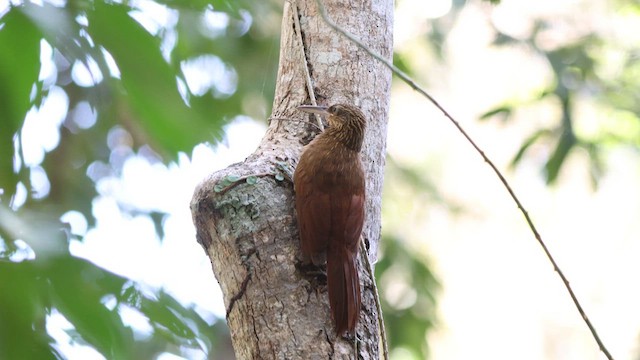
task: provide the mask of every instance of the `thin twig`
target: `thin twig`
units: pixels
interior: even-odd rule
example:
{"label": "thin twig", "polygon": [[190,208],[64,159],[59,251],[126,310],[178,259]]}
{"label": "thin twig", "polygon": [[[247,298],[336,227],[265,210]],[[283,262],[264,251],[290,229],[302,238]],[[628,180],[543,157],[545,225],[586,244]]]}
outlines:
{"label": "thin twig", "polygon": [[317,124],[310,122],[306,120],[293,119],[289,118],[279,117],[269,117],[268,120],[287,121],[298,122],[302,122],[310,125],[315,127],[316,128],[321,132],[325,129],[323,128],[322,128]]}
{"label": "thin twig", "polygon": [[376,283],[373,267],[369,260],[368,252],[364,243],[363,237],[361,235],[360,241],[361,255],[363,256],[365,265],[367,267],[367,271],[371,277],[372,285],[374,294],[374,298],[377,310],[378,316],[379,327],[383,351],[383,359],[388,360],[389,358],[389,353],[385,327],[382,312],[380,297]]}
{"label": "thin twig", "polygon": [[389,69],[413,89],[425,97],[442,112],[445,117],[452,122],[457,129],[473,147],[483,159],[491,168],[499,179],[523,215],[534,236],[561,279],[575,306],[590,331],[600,350],[609,360],[613,360],[612,356],[598,335],[596,330],[583,309],[568,280],[557,264],[538,231],[528,213],[505,178],[500,171],[484,152],[472,139],[462,127],[436,100],[417,84],[407,75],[396,67],[387,59],[378,54],[365,45],[351,34],[341,28],[330,19],[327,14],[324,6],[320,0],[316,0],[321,16],[328,26],[347,38],[374,58],[386,65]]}
{"label": "thin twig", "polygon": [[[292,6],[293,10],[294,25],[296,33],[300,46],[300,52],[302,59],[302,67],[304,71],[307,89],[311,102],[313,106],[317,106],[317,102],[310,75],[309,71],[309,67],[305,50],[304,42],[302,36],[301,25],[300,27],[298,8],[297,0],[293,0],[293,2],[290,2],[290,6]],[[314,115],[320,131],[324,131],[324,126],[321,119],[319,115],[314,113]]]}

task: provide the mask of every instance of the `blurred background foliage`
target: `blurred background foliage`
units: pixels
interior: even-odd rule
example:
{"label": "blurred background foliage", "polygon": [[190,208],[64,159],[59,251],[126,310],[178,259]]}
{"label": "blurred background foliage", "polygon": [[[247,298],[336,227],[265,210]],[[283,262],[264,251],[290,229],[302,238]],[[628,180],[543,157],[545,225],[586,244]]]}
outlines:
{"label": "blurred background foliage", "polygon": [[[70,254],[70,240],[82,241],[84,232],[75,232],[66,220],[72,214],[82,214],[90,229],[97,222],[94,206],[101,179],[121,176],[124,161],[134,155],[165,166],[175,165],[180,154],[190,154],[198,143],[216,143],[224,137],[223,126],[244,115],[266,123],[275,86],[281,9],[280,1],[218,0],[147,0],[115,2],[73,0],[40,2],[0,2],[0,294],[0,359],[39,359],[68,357],[51,327],[52,319],[63,317],[70,344],[89,346],[106,358],[154,358],[170,354],[187,358],[231,358],[229,336],[224,319],[206,315],[161,289],[155,289]],[[607,167],[602,154],[608,147],[640,147],[640,79],[639,44],[617,41],[611,32],[582,25],[579,13],[570,19],[538,19],[534,27],[513,35],[494,25],[494,47],[523,47],[533,56],[545,60],[551,80],[530,99],[505,99],[503,103],[489,105],[481,120],[517,121],[519,108],[551,103],[558,109],[557,118],[532,133],[513,156],[512,165],[517,167],[536,145],[550,149],[541,171],[549,184],[553,184],[572,152],[586,151],[594,186]],[[405,241],[406,216],[425,209],[408,208],[406,199],[418,197],[455,213],[466,209],[438,193],[437,186],[420,168],[389,158],[385,182],[403,185],[385,189],[385,227],[377,271],[392,351],[399,357],[421,359],[428,356],[427,332],[436,324],[435,307],[439,285],[425,253]],[[413,35],[428,50],[428,61],[446,70],[446,44],[461,12],[470,4],[486,7],[488,16],[494,9],[493,5],[454,0],[448,12],[426,21],[422,31]],[[430,70],[406,48],[399,48],[394,56],[395,64],[428,86]],[[159,239],[163,239],[166,209],[138,207],[119,203],[121,213],[149,217],[155,224]],[[607,114],[608,121],[597,122],[590,128],[576,128],[576,103],[588,101],[598,114]],[[639,21],[640,5],[637,1],[617,1],[607,10],[629,21]],[[146,318],[152,330],[144,332],[123,320],[123,313],[133,311]],[[577,30],[566,36],[557,36],[557,24]]]}

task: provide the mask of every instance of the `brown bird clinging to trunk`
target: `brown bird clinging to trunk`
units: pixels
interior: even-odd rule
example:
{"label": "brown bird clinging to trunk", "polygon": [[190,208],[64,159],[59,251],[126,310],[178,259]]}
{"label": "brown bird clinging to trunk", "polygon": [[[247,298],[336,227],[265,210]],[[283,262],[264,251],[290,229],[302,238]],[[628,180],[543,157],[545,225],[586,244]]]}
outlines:
{"label": "brown bird clinging to trunk", "polygon": [[366,121],[362,111],[350,105],[337,104],[329,107],[319,106],[302,106],[298,108],[303,111],[321,114],[328,116],[329,127],[306,146],[302,154],[294,175],[294,188],[296,196],[296,209],[300,231],[301,249],[304,256],[316,265],[327,264],[327,282],[331,311],[337,335],[342,335],[345,331],[354,332],[359,316],[361,301],[359,279],[356,263],[364,218],[365,190],[365,179],[363,167],[359,154],[362,146]]}

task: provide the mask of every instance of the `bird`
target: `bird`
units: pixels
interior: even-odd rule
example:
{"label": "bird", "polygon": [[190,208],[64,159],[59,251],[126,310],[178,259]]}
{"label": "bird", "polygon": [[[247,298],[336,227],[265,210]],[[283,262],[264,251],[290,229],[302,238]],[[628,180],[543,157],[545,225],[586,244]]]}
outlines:
{"label": "bird", "polygon": [[309,113],[317,113],[327,117],[329,127],[313,139],[303,150],[294,173],[295,204],[300,234],[300,242],[303,258],[317,266],[326,263],[328,295],[331,313],[337,335],[354,332],[359,318],[361,298],[357,259],[365,212],[365,177],[363,164],[360,157],[365,132],[366,120],[361,110],[354,106],[346,104],[336,104],[329,106],[299,106],[299,110]]}

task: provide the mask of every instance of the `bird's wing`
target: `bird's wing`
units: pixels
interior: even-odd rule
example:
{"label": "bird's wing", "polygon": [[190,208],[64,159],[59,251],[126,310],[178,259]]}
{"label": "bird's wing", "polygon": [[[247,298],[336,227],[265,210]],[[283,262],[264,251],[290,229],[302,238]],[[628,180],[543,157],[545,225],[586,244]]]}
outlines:
{"label": "bird's wing", "polygon": [[331,195],[331,246],[342,246],[354,255],[357,251],[359,242],[359,238],[362,231],[364,219],[364,205],[365,199],[364,194],[356,194],[344,192],[338,192]]}
{"label": "bird's wing", "polygon": [[331,197],[329,193],[319,191],[314,184],[314,178],[310,174],[302,173],[296,173],[295,181],[296,203],[296,210],[300,232],[301,248],[304,255],[312,260],[317,266],[321,263],[329,241],[331,226]]}

